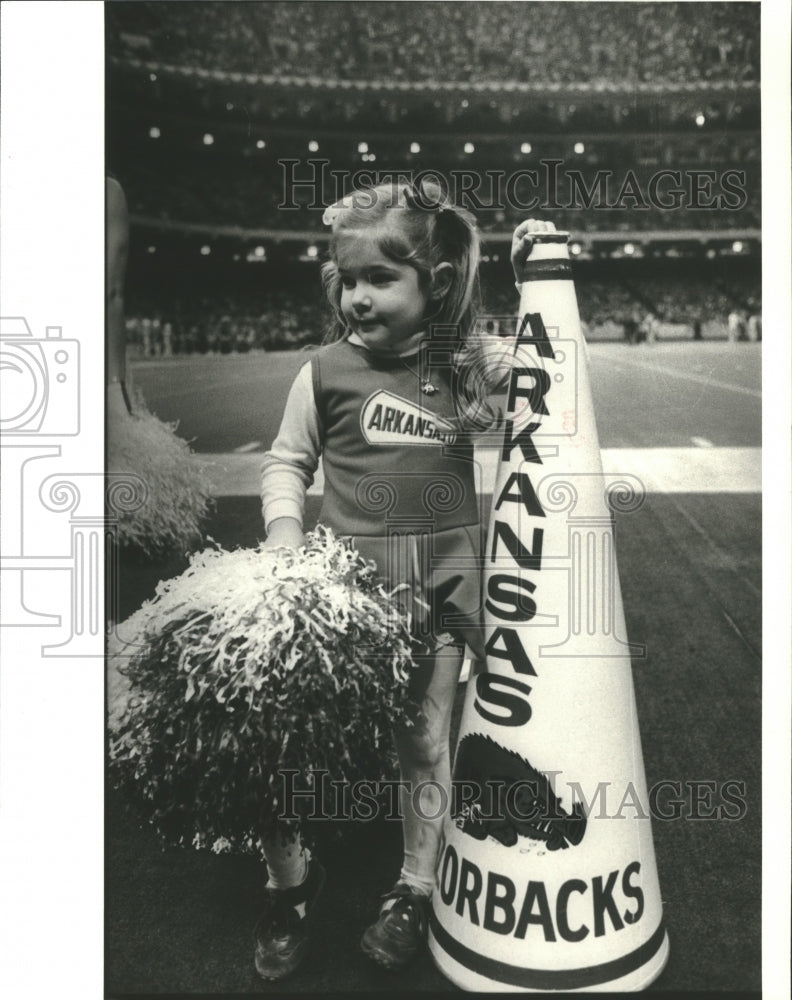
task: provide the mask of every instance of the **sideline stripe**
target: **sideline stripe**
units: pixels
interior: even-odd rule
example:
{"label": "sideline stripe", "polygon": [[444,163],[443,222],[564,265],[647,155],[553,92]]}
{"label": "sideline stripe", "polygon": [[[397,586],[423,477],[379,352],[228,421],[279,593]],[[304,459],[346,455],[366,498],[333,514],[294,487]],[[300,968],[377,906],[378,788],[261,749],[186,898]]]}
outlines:
{"label": "sideline stripe", "polygon": [[527,969],[493,959],[475,952],[452,937],[439,923],[432,909],[429,918],[431,931],[438,945],[454,960],[474,972],[497,983],[535,990],[575,990],[612,982],[640,969],[657,953],[665,940],[666,932],[662,922],[649,939],[632,952],[620,958],[595,966],[564,970],[541,970]]}
{"label": "sideline stripe", "polygon": [[[605,473],[611,475],[633,475],[639,479],[648,493],[761,493],[761,448],[706,448],[690,446],[677,448],[603,449],[601,453]],[[213,496],[258,496],[262,453],[238,453],[212,454],[204,453],[197,456],[205,469]],[[479,493],[488,495],[494,482],[499,455],[498,448],[477,449]],[[322,494],[324,478],[320,467],[308,495]],[[481,482],[488,484],[482,489]]]}

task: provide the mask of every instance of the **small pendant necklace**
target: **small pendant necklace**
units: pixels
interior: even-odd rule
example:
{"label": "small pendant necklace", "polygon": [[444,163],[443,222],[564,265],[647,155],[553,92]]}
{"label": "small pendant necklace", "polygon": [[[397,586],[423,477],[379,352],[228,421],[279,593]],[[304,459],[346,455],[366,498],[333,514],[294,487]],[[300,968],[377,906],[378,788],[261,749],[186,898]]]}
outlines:
{"label": "small pendant necklace", "polygon": [[423,377],[406,363],[402,357],[402,363],[407,370],[418,378],[422,392],[427,395],[432,395],[440,391],[439,389],[432,383],[428,377]]}

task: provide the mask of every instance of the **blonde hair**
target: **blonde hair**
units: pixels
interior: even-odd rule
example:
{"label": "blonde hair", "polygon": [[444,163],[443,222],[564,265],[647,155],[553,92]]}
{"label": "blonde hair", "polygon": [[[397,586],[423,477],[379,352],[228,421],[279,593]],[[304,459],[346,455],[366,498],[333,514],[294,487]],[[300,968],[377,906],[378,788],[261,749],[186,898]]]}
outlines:
{"label": "blonde hair", "polygon": [[479,341],[472,336],[480,305],[479,266],[481,253],[479,235],[474,216],[466,210],[451,203],[438,183],[425,181],[420,186],[389,183],[357,191],[325,211],[325,221],[333,227],[328,259],[322,266],[322,282],[334,314],[324,338],[326,344],[347,337],[351,330],[340,308],[342,285],[336,261],[337,237],[344,232],[375,229],[379,250],[386,258],[415,268],[423,288],[429,289],[434,269],[442,262],[452,265],[453,277],[439,301],[428,299],[434,310],[425,316],[431,341],[449,345],[450,363],[453,369],[455,393],[461,426],[467,429],[483,429],[491,425],[495,413],[487,406],[483,381],[474,374],[483,367],[476,363]]}

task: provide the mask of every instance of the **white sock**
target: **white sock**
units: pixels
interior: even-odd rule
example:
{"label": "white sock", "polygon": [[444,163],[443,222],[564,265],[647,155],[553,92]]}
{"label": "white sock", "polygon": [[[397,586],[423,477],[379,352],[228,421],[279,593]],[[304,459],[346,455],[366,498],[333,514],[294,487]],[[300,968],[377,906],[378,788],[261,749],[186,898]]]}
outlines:
{"label": "white sock", "polygon": [[278,890],[288,889],[301,884],[306,879],[311,853],[301,845],[299,835],[294,836],[284,844],[281,834],[277,831],[274,836],[263,839],[264,855],[268,872],[267,888]]}
{"label": "white sock", "polygon": [[434,885],[434,867],[432,866],[431,871],[421,871],[416,858],[406,851],[403,866],[400,873],[399,881],[406,884],[416,893],[427,897],[431,896]]}

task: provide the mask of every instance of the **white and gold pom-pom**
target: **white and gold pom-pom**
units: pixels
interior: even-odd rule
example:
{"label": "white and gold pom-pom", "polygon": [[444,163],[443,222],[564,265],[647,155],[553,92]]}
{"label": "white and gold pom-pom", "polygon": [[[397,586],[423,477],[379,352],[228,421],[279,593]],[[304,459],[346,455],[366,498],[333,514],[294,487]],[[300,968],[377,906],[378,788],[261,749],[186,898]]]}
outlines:
{"label": "white and gold pom-pom", "polygon": [[111,665],[110,706],[112,772],[167,843],[211,846],[220,843],[232,850],[255,850],[261,834],[274,826],[285,798],[284,774],[299,789],[312,788],[318,772],[327,771],[327,780],[374,780],[395,775],[390,733],[393,722],[410,719],[406,685],[413,660],[407,620],[377,582],[374,567],[325,529],[317,529],[300,551],[263,549],[208,550],[195,554],[183,575],[159,584],[155,597],[119,626],[109,648]]}

